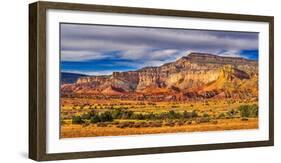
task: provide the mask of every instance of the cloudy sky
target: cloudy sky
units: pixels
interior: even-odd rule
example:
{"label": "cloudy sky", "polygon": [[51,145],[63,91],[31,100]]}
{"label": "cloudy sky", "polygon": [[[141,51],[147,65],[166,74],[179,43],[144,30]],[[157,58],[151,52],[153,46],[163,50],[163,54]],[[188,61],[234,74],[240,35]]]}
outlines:
{"label": "cloudy sky", "polygon": [[61,24],[61,68],[62,72],[66,72],[79,73],[91,75],[99,75],[110,74],[114,71],[125,71],[134,70],[148,66],[158,66],[168,62],[174,61],[179,58],[187,55],[191,52],[201,52],[210,53],[223,56],[241,57],[258,60],[258,33],[237,32],[215,31],[199,30],[177,29],[150,28],[136,27],[109,26],[95,25],[69,24]]}

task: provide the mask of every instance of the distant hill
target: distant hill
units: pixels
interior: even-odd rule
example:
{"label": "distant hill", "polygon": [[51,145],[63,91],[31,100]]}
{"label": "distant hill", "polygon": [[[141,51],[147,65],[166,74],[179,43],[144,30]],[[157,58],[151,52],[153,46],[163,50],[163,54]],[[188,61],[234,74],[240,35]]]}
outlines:
{"label": "distant hill", "polygon": [[146,67],[135,71],[121,72],[115,72],[111,75],[103,76],[83,76],[78,78],[74,84],[62,85],[61,89],[63,93],[82,94],[88,94],[119,95],[123,97],[123,98],[131,96],[134,98],[153,98],[157,99],[174,98],[180,99],[199,98],[258,98],[258,62],[255,60],[249,60],[244,58],[232,57],[224,57],[211,54],[199,53],[192,53],[173,62],[167,63],[157,67]]}
{"label": "distant hill", "polygon": [[63,84],[67,84],[76,83],[77,80],[82,77],[86,77],[87,75],[72,73],[65,72],[61,72],[61,83]]}

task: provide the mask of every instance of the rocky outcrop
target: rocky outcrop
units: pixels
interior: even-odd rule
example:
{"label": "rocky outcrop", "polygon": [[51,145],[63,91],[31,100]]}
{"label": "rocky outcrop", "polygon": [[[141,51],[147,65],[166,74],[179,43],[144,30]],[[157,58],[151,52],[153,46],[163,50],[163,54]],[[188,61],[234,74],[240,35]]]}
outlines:
{"label": "rocky outcrop", "polygon": [[73,84],[62,85],[61,89],[63,93],[83,93],[87,94],[91,93],[108,94],[120,95],[121,94],[164,94],[168,97],[173,97],[173,95],[184,96],[183,98],[193,98],[197,97],[208,98],[219,97],[217,98],[230,97],[240,97],[247,95],[250,97],[256,97],[258,88],[257,84],[258,72],[258,65],[257,61],[242,58],[224,57],[210,54],[196,53],[192,53],[183,57],[174,62],[167,63],[159,67],[146,67],[139,70],[126,72],[115,72],[111,75],[105,76],[91,76],[81,77]]}

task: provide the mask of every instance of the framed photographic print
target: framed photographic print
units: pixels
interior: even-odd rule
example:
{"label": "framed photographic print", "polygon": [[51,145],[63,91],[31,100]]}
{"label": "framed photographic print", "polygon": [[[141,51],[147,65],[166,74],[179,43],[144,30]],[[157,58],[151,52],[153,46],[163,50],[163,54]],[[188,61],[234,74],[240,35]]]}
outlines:
{"label": "framed photographic print", "polygon": [[265,146],[274,145],[273,84],[273,36],[274,18],[270,16],[262,16],[171,10],[94,5],[48,2],[36,2],[29,5],[29,144],[29,158],[36,160],[53,160],[162,153]]}

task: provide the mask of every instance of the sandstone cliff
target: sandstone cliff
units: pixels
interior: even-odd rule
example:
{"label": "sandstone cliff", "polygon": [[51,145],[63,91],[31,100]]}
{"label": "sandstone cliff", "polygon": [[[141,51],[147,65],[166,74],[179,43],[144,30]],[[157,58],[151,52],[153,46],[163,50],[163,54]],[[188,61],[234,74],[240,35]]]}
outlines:
{"label": "sandstone cliff", "polygon": [[75,83],[69,84],[62,84],[61,89],[62,93],[83,94],[94,94],[117,95],[153,95],[157,95],[161,94],[167,96],[178,96],[184,99],[189,98],[224,98],[228,97],[235,98],[257,98],[258,94],[258,65],[257,61],[244,59],[245,58],[223,57],[210,54],[196,53],[192,53],[181,58],[174,62],[168,63],[158,67],[146,67],[139,70],[126,72],[115,72],[111,75],[105,76],[92,76],[80,77]]}

